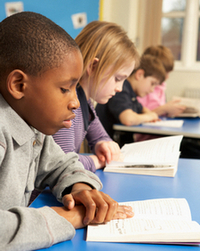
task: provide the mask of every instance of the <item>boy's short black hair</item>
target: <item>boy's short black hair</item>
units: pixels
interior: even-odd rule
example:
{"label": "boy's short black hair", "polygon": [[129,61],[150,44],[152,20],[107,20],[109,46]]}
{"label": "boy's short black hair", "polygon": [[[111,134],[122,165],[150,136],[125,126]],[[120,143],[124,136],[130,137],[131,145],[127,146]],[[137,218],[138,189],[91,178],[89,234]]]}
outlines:
{"label": "boy's short black hair", "polygon": [[40,14],[32,12],[21,12],[8,17],[1,22],[0,23],[0,78],[1,80],[14,69],[19,69],[23,71],[27,74],[34,75],[36,76],[45,71],[59,66],[62,62],[63,58],[73,50],[80,50],[77,44],[65,30],[46,17]]}

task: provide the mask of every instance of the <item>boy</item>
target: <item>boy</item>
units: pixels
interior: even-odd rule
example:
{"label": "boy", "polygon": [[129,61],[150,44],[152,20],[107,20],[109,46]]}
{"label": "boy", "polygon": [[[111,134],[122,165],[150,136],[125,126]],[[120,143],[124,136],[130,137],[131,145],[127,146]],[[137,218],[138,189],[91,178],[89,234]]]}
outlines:
{"label": "boy", "polygon": [[[144,106],[155,112],[160,116],[164,115],[170,117],[175,117],[179,115],[185,110],[184,106],[179,104],[179,100],[173,100],[166,103],[166,96],[165,92],[166,88],[166,84],[164,81],[163,83],[155,87],[154,92],[153,92],[149,94],[144,97],[137,97],[138,101]],[[151,55],[157,57],[162,63],[166,71],[166,76],[165,81],[169,76],[170,72],[173,70],[174,66],[174,58],[172,53],[170,49],[162,45],[158,45],[156,46],[151,46],[146,48],[143,54],[144,55]]]}
{"label": "boy", "polygon": [[[58,242],[70,239],[74,236],[74,228],[80,228],[91,222],[104,222],[116,218],[132,217],[131,208],[121,207],[107,195],[98,191],[102,186],[100,180],[92,173],[85,170],[74,153],[65,154],[50,136],[63,127],[69,128],[74,117],[73,109],[79,108],[79,102],[76,95],[76,86],[81,75],[83,65],[81,53],[75,41],[60,27],[42,15],[30,12],[22,12],[4,19],[0,24],[0,151],[0,250],[33,250],[46,247]],[[46,185],[50,187],[57,199],[64,204],[64,207],[27,208],[31,193],[35,187],[40,190],[44,189]]]}
{"label": "boy", "polygon": [[[166,103],[165,96],[166,83],[164,82],[155,88],[154,92],[142,98],[138,97],[138,101],[143,105],[148,107],[151,110],[155,112],[160,116],[165,115],[169,117],[175,117],[181,114],[187,108],[184,106],[179,104],[179,100],[173,100]],[[169,76],[169,73],[173,70],[174,64],[174,58],[172,53],[170,49],[166,47],[161,45],[151,46],[144,51],[143,55],[151,55],[155,56],[160,59],[164,66],[167,73],[166,80]],[[187,138],[184,137],[181,143],[180,149],[181,153],[180,158],[189,158],[200,159],[200,143],[197,139]],[[145,135],[137,134],[137,140],[140,141],[148,139],[155,136],[149,135]]]}
{"label": "boy", "polygon": [[[165,78],[166,73],[164,68],[161,62],[156,58],[152,56],[148,55],[144,55],[141,59],[140,65],[131,75],[124,83],[122,92],[118,93],[113,97],[109,101],[106,105],[98,104],[96,108],[97,114],[106,130],[111,137],[114,138],[114,131],[112,128],[114,123],[121,123],[128,126],[133,125],[137,125],[146,122],[158,120],[157,114],[142,106],[137,100],[137,96],[143,97],[152,92],[156,86],[162,83]],[[133,141],[132,133],[130,134],[126,134],[121,137],[119,144],[121,146],[126,143],[129,143]]]}

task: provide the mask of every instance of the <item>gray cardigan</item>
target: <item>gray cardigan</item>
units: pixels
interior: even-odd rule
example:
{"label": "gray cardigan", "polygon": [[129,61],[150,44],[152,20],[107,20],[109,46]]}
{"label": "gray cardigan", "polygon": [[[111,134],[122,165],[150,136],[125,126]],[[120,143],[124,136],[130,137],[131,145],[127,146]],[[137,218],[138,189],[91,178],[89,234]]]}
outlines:
{"label": "gray cardigan", "polygon": [[98,190],[102,188],[102,184],[96,175],[84,169],[83,165],[78,160],[78,155],[74,153],[65,154],[55,142],[51,136],[46,136],[34,129],[28,126],[24,120],[14,111],[0,95],[0,250],[12,250],[14,251],[33,250],[50,246],[55,243],[73,238],[75,231],[72,225],[66,220],[49,207],[45,207],[37,209],[31,208],[27,208],[31,193],[34,188],[43,189],[48,185],[58,200],[61,201],[62,197],[62,193],[66,187],[78,182],[84,182],[89,184]]}

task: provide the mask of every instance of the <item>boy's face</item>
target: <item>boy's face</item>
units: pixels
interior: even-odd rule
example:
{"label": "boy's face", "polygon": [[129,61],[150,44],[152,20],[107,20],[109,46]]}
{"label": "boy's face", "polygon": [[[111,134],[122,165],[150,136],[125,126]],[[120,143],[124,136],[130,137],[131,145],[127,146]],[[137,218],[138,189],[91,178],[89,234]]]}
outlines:
{"label": "boy's face", "polygon": [[21,114],[22,118],[31,126],[43,133],[49,135],[55,134],[58,130],[64,127],[69,128],[71,125],[71,121],[75,116],[72,110],[78,108],[80,104],[77,98],[76,93],[76,86],[82,74],[83,64],[81,53],[78,51],[73,51],[66,56],[61,66],[47,71],[40,76],[36,77],[28,75],[27,80],[26,88],[25,88],[23,100],[24,104],[23,114]]}
{"label": "boy's face", "polygon": [[138,96],[143,97],[154,91],[155,87],[160,84],[160,81],[156,78],[152,76],[144,77],[144,75],[141,76],[136,89],[135,91]]}

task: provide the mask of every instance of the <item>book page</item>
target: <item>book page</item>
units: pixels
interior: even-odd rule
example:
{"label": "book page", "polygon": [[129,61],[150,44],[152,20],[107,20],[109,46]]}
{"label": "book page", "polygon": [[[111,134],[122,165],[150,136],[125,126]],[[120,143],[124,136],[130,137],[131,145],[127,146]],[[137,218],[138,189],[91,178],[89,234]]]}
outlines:
{"label": "book page", "polygon": [[134,218],[146,218],[151,219],[149,218],[155,219],[153,218],[158,219],[158,218],[163,219],[169,219],[167,218],[173,219],[173,218],[177,220],[179,219],[183,220],[187,220],[191,221],[191,214],[189,206],[185,198],[178,199],[174,198],[168,198],[166,199],[155,199],[139,201],[120,203],[118,204],[125,205],[123,204],[128,205],[132,207],[133,209],[134,214]]}
{"label": "book page", "polygon": [[[126,165],[127,163],[136,164],[169,164],[173,164],[177,162],[177,157],[179,157],[179,153],[180,143],[182,139],[183,135],[180,135],[176,136],[172,136],[149,140],[146,141],[127,144],[122,147],[121,151],[123,155],[124,159],[123,163]],[[116,165],[117,162],[113,162],[113,165],[117,166]],[[112,167],[112,162],[110,164]]]}

